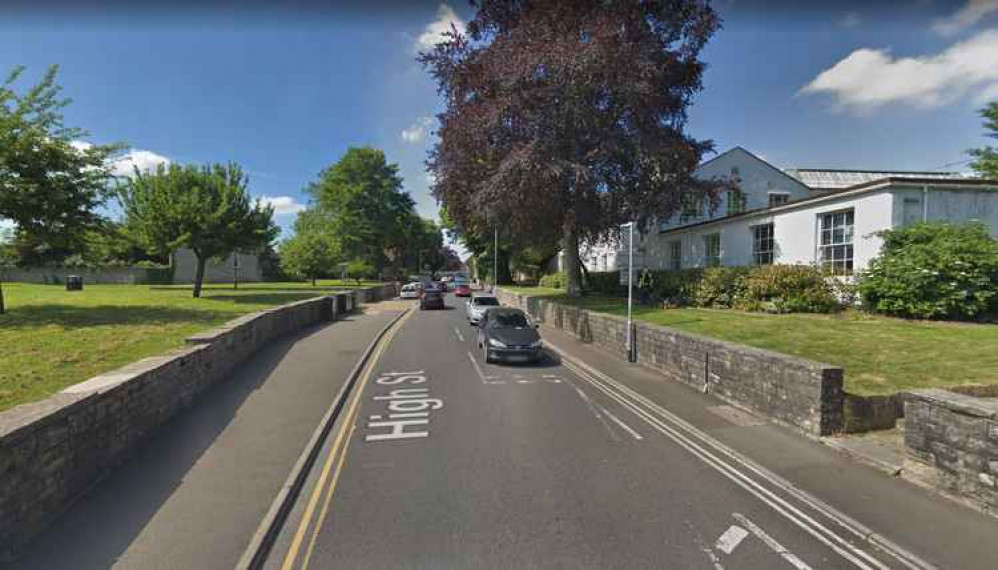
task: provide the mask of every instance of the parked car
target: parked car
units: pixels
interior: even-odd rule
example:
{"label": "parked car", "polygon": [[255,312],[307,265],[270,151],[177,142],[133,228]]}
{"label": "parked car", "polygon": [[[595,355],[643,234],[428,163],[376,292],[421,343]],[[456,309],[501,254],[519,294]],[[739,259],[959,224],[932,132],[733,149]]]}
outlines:
{"label": "parked car", "polygon": [[483,351],[484,359],[488,363],[494,360],[517,362],[535,362],[543,356],[542,342],[536,325],[531,322],[522,310],[511,308],[490,308],[480,319],[478,335],[478,345]]}
{"label": "parked car", "polygon": [[462,284],[455,285],[454,292],[455,296],[460,297],[471,297],[471,291],[470,287],[466,284]]}
{"label": "parked car", "polygon": [[473,297],[467,301],[466,312],[469,323],[473,325],[477,325],[480,319],[485,312],[491,308],[500,306],[499,300],[496,297],[488,295],[481,295]]}
{"label": "parked car", "polygon": [[444,296],[440,290],[426,289],[420,298],[420,310],[431,309],[445,309]]}
{"label": "parked car", "polygon": [[422,290],[422,285],[419,283],[410,283],[403,286],[400,293],[400,299],[416,299],[420,298]]}

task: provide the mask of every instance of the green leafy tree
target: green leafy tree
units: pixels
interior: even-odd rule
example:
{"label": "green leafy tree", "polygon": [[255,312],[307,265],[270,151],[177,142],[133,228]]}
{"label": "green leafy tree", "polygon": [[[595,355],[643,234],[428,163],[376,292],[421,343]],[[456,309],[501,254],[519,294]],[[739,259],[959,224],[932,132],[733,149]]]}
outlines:
{"label": "green leafy tree", "polygon": [[[998,179],[998,149],[990,146],[987,146],[982,148],[972,149],[969,152],[974,158],[970,165],[973,170],[979,175],[986,178]],[[989,131],[986,136],[994,138],[998,138],[998,101],[993,101],[984,108],[980,110],[980,114],[984,119],[984,126]]]}
{"label": "green leafy tree", "polygon": [[318,276],[329,274],[340,259],[339,245],[334,237],[328,230],[328,224],[323,223],[321,212],[313,210],[307,210],[300,213],[295,224],[295,235],[281,244],[279,253],[282,270],[290,274],[310,278],[314,287]]}
{"label": "green leafy tree", "polygon": [[374,266],[366,260],[357,259],[348,263],[346,270],[347,276],[355,280],[358,287],[361,285],[362,280],[372,278],[375,272]]}
{"label": "green leafy tree", "polygon": [[[88,135],[84,130],[65,126],[62,111],[71,101],[60,97],[61,88],[56,84],[57,66],[51,66],[38,83],[21,94],[13,87],[24,71],[24,67],[15,67],[0,86],[0,219],[12,220],[16,225],[16,233],[25,240],[44,243],[51,247],[64,248],[79,242],[81,234],[100,220],[96,209],[108,196],[108,182],[112,177],[108,160],[123,147],[119,145],[81,145],[75,142]],[[0,314],[5,313],[2,286],[0,282]]]}
{"label": "green leafy tree", "polygon": [[316,209],[323,212],[325,221],[338,241],[345,258],[366,260],[379,270],[387,264],[389,256],[405,247],[414,214],[414,202],[408,194],[402,190],[402,180],[398,173],[398,166],[387,162],[383,151],[369,147],[349,149],[337,163],[322,171],[317,179],[305,189],[312,196]]}
{"label": "green leafy tree", "polygon": [[864,304],[874,311],[905,317],[926,318],[976,318],[998,309],[998,241],[990,236],[984,224],[976,222],[962,225],[939,223],[922,223],[878,233],[884,240],[880,255],[872,260],[859,285]]}
{"label": "green leafy tree", "polygon": [[200,298],[206,262],[213,258],[223,258],[234,252],[259,250],[269,244],[279,231],[273,222],[273,208],[251,200],[247,189],[248,179],[237,164],[217,164],[202,166],[160,165],[155,172],[143,173],[136,169],[134,177],[119,187],[119,199],[124,211],[129,232],[153,251],[169,254],[183,247],[191,248],[197,259],[197,269],[193,291],[194,298]]}

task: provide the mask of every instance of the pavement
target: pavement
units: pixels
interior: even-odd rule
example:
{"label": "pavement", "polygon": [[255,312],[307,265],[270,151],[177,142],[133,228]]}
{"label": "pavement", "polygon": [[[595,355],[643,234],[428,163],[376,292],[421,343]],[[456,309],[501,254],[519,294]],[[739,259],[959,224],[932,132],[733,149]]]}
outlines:
{"label": "pavement", "polygon": [[[583,343],[560,331],[542,328],[547,357],[534,365],[486,364],[476,343],[476,329],[466,323],[463,302],[448,294],[446,311],[410,311],[394,324],[372,354],[332,428],[264,564],[268,568],[703,568],[707,569],[836,568],[990,568],[998,557],[998,521],[848,458],[833,449]],[[411,302],[397,302],[281,342],[254,358],[97,489],[36,544],[21,566],[35,568],[222,568],[235,566],[331,400],[369,339]]]}
{"label": "pavement", "polygon": [[983,568],[998,555],[998,522],[846,457],[824,445],[609,355],[560,331],[542,328],[549,357],[535,365],[486,364],[464,317],[463,302],[448,295],[449,310],[415,312],[400,320],[373,358],[331,434],[267,562],[267,568],[799,568]]}
{"label": "pavement", "polygon": [[124,466],[100,484],[30,546],[11,567],[52,570],[123,568],[162,569],[234,568],[316,426],[363,351],[382,328],[405,307],[390,303],[371,304],[339,321],[314,327],[277,341],[234,370],[230,377],[205,393],[196,406],[172,419]]}

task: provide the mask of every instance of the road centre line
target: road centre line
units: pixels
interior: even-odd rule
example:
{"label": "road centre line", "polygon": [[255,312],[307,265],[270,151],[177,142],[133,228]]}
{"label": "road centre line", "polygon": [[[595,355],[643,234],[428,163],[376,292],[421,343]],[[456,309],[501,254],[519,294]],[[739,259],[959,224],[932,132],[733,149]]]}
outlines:
{"label": "road centre line", "polygon": [[[733,513],[733,517],[744,526],[753,534],[761,540],[771,549],[785,559],[798,570],[812,570],[811,567],[783,546],[745,516],[738,513]],[[740,527],[731,527],[735,529]]]}
{"label": "road centre line", "polygon": [[453,330],[456,334],[460,342],[465,342],[465,339],[463,335],[458,328],[458,327],[455,326]]}
{"label": "road centre line", "polygon": [[638,432],[626,424],[616,416],[604,407],[600,406],[600,408],[611,420],[637,440],[642,440],[643,438]]}
{"label": "road centre line", "polygon": [[857,548],[801,511],[759,484],[737,469],[725,463],[698,444],[692,441],[671,427],[599,383],[586,373],[563,360],[563,364],[570,368],[585,381],[636,414],[649,425],[670,439],[761,501],[830,548],[857,567],[867,570],[874,568],[886,570],[889,568],[865,552]]}
{"label": "road centre line", "polygon": [[[343,445],[344,437],[348,431],[351,435],[355,427],[354,423],[359,409],[362,393],[375,367],[386,349],[391,343],[397,333],[414,313],[411,311],[403,317],[381,342],[365,368],[357,386],[348,410],[339,429],[322,471],[307,505],[301,521],[282,564],[282,570],[289,570],[293,568],[306,533],[334,465],[336,468],[323,505],[322,512],[326,512],[333,496],[335,485],[344,464],[346,449],[349,445],[349,440]],[[314,540],[323,521],[318,520],[306,553],[306,559],[310,557],[311,552],[314,547]],[[342,459],[336,462],[341,446],[343,450]]]}
{"label": "road centre line", "polygon": [[891,556],[909,568],[918,569],[930,569],[936,567],[913,553],[894,543],[814,496],[796,487],[793,483],[774,473],[726,445],[627,386],[582,361],[570,356],[553,344],[547,343],[553,350],[561,355],[565,363],[570,362],[617,389],[621,393],[645,406],[650,410],[702,442],[721,454],[726,456],[746,469],[832,520],[861,540],[870,544],[879,550]]}

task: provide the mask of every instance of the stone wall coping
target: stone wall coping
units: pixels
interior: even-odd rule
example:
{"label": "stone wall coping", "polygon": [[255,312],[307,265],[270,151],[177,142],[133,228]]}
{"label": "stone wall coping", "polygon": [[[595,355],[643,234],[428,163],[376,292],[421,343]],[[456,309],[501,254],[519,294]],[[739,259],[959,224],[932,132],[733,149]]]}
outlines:
{"label": "stone wall coping", "polygon": [[945,408],[952,411],[966,415],[990,419],[998,418],[998,399],[980,398],[948,391],[948,390],[934,388],[909,391],[904,393],[906,401],[919,400]]}
{"label": "stone wall coping", "polygon": [[[635,320],[636,327],[663,332],[690,339],[707,344],[717,345],[732,350],[754,354],[760,357],[780,360],[785,363],[792,364],[805,369],[815,371],[835,370],[842,371],[841,367],[826,363],[766,349],[759,348],[695,333],[685,331],[662,325]],[[503,292],[521,297],[534,298],[544,302],[558,304],[562,306],[599,315],[619,322],[626,327],[626,317],[594,311],[580,307],[564,304],[525,294],[508,291]]]}

